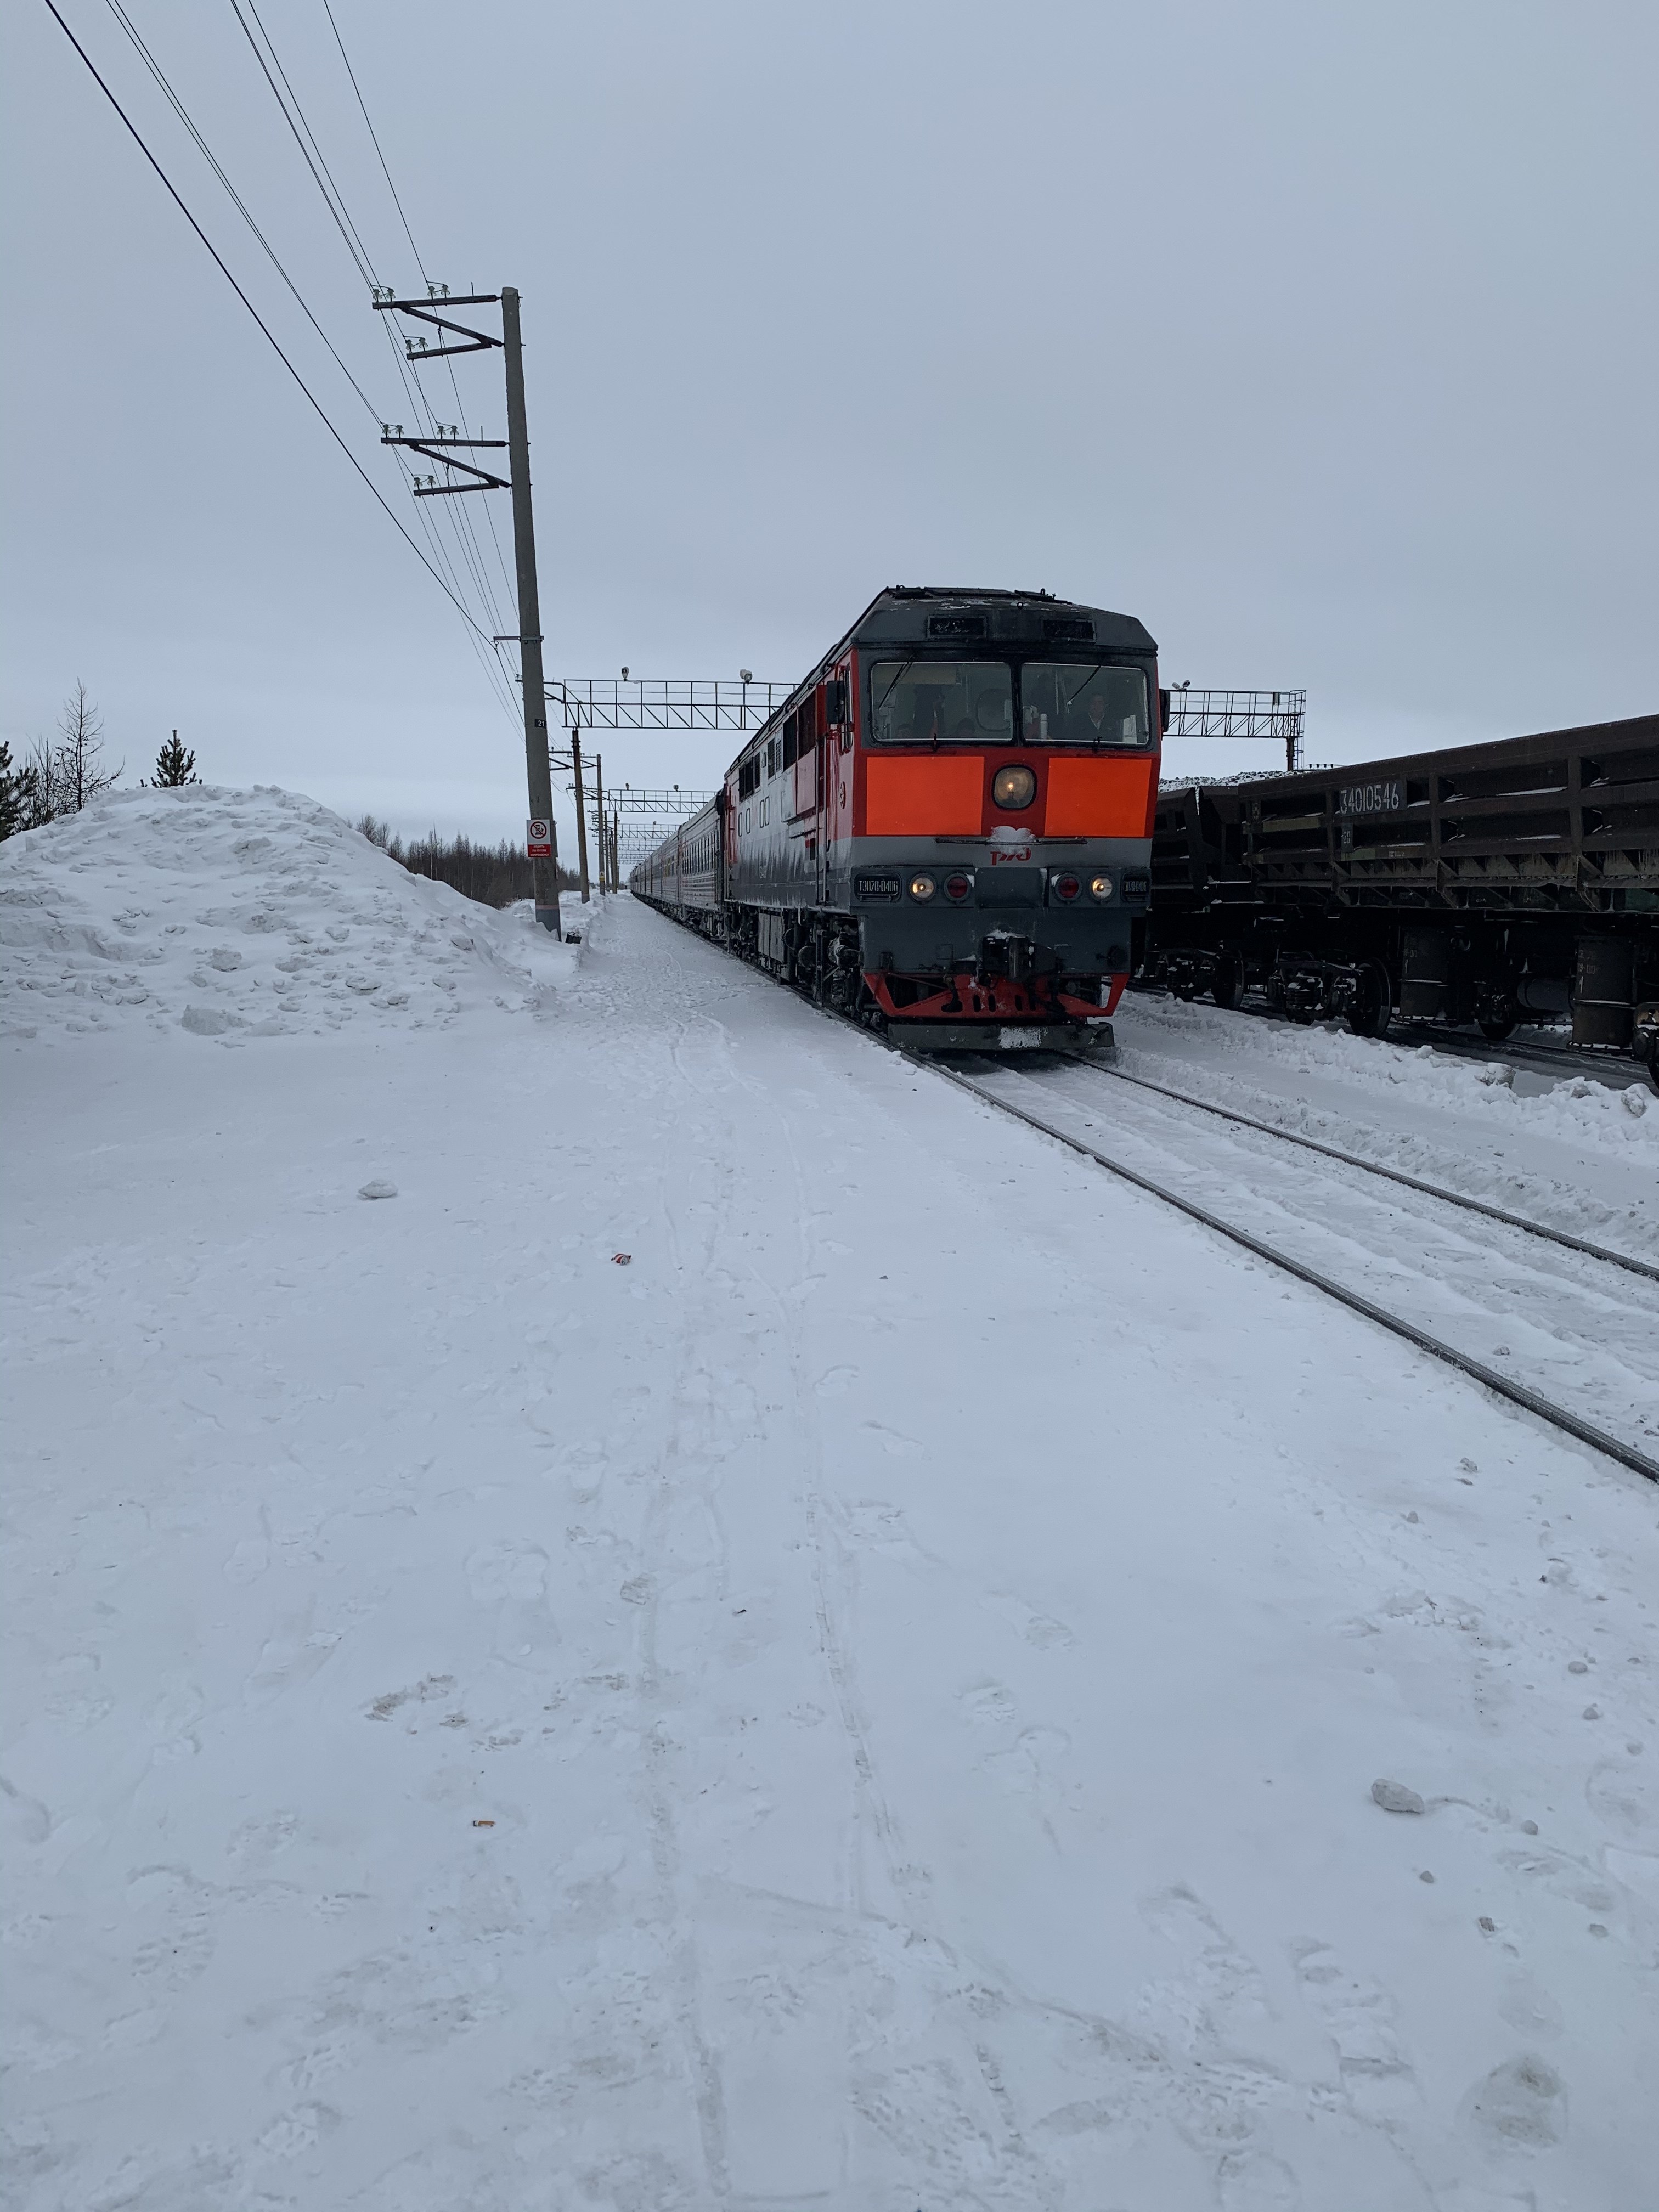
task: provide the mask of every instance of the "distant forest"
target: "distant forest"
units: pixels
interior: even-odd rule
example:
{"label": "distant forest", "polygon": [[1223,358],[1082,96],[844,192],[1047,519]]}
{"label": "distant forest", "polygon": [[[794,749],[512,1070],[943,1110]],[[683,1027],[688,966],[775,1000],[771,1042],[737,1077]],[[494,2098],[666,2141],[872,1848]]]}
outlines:
{"label": "distant forest", "polygon": [[[533,896],[531,863],[522,850],[505,840],[493,847],[459,836],[446,842],[434,830],[407,843],[370,814],[365,814],[356,825],[362,834],[413,873],[446,883],[468,898],[500,908]],[[557,872],[560,889],[576,889],[580,879],[574,872],[561,866]]]}

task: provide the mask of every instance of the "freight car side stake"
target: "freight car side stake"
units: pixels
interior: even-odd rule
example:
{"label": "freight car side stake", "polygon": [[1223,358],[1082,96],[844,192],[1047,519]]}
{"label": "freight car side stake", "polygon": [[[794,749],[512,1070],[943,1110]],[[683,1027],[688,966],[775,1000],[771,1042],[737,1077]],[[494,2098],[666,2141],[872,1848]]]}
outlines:
{"label": "freight car side stake", "polygon": [[1080,1055],[1067,1055],[1073,1063],[1312,1152],[1586,1255],[1659,1282],[1659,1267],[1561,1232],[1479,1200],[1454,1192],[1322,1142],[1241,1113]]}
{"label": "freight car side stake", "polygon": [[997,1109],[1021,1121],[1245,1249],[1268,1264],[1291,1274],[1556,1428],[1650,1480],[1659,1483],[1659,1462],[1352,1291],[1113,1158],[1074,1135],[997,1096],[957,1071],[894,1046],[909,1060]]}

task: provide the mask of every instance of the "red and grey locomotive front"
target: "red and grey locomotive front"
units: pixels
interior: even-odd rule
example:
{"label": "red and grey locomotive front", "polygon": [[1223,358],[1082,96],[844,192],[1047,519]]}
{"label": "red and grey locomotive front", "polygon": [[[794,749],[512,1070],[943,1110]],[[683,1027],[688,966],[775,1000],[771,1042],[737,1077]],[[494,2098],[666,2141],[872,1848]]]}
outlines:
{"label": "red and grey locomotive front", "polygon": [[883,592],[732,763],[719,799],[656,849],[630,878],[635,892],[811,993],[817,1001],[889,1026],[915,1046],[949,1050],[1101,1038],[1133,966],[1134,924],[1146,909],[1161,721],[1155,642],[1134,618],[1030,593],[896,587]]}
{"label": "red and grey locomotive front", "polygon": [[838,848],[830,902],[858,918],[860,971],[871,1000],[919,1043],[984,1042],[987,1024],[1088,1030],[1112,1012],[1132,967],[1133,921],[1146,906],[1158,733],[1156,646],[1138,621],[1104,611],[1019,597],[901,598],[885,594],[854,633],[849,674],[857,691],[850,837]]}

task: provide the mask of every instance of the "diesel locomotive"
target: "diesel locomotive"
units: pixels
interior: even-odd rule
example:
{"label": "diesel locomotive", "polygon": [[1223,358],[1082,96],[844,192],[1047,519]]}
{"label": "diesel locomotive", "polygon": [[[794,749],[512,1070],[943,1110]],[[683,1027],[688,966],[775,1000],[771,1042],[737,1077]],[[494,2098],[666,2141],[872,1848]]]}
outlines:
{"label": "diesel locomotive", "polygon": [[629,873],[631,893],[805,990],[818,1002],[890,1030],[914,1049],[982,1050],[1110,1042],[1109,1018],[1131,974],[1137,922],[1146,913],[1166,694],[1159,693],[1156,643],[1136,618],[1031,592],[896,586],[881,592],[740,750],[712,802],[678,827]]}

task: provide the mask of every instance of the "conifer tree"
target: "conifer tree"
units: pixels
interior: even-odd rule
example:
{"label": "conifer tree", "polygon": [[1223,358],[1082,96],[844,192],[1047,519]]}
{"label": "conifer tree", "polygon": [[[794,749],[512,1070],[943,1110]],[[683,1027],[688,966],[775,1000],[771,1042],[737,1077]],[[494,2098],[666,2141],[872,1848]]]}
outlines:
{"label": "conifer tree", "polygon": [[30,809],[27,769],[15,769],[9,743],[0,740],[0,842],[29,825]]}
{"label": "conifer tree", "polygon": [[153,784],[159,788],[176,788],[199,782],[200,779],[195,773],[196,755],[183,746],[175,728],[169,741],[161,747],[156,757]]}

